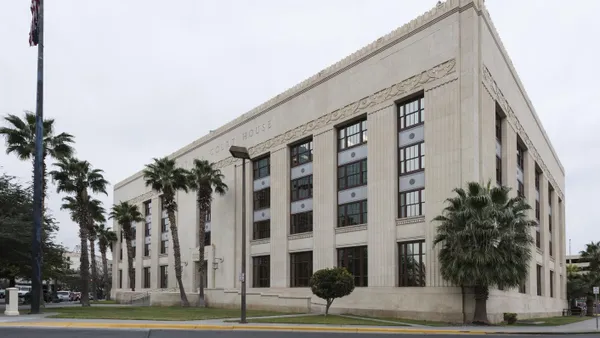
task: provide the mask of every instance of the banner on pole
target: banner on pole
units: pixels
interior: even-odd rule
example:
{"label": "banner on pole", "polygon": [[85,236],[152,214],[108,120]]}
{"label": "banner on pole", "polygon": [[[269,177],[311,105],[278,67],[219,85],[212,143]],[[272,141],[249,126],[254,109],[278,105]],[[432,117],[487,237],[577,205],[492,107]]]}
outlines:
{"label": "banner on pole", "polygon": [[39,18],[40,0],[32,0],[30,10],[31,8],[32,17],[31,26],[29,36],[29,45],[31,46],[35,46],[38,44],[39,40],[39,29],[38,31]]}

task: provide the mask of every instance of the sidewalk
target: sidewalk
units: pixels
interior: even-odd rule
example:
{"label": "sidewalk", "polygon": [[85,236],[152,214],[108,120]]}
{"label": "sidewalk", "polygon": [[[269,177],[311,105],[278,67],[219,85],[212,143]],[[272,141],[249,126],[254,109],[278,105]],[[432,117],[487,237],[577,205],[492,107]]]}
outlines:
{"label": "sidewalk", "polygon": [[289,324],[240,324],[225,321],[230,319],[223,319],[192,321],[158,321],[87,319],[83,320],[73,319],[60,319],[46,318],[53,313],[47,313],[42,315],[29,315],[25,314],[15,317],[8,317],[0,314],[0,327],[37,327],[60,328],[102,328],[125,329],[150,329],[181,330],[256,331],[287,331],[369,333],[428,333],[433,334],[437,333],[504,334],[533,334],[537,333],[560,334],[593,333],[600,333],[600,331],[596,331],[596,319],[594,318],[581,322],[559,326],[497,326],[481,327],[467,326],[441,327],[407,326],[403,327],[393,326],[325,325]]}

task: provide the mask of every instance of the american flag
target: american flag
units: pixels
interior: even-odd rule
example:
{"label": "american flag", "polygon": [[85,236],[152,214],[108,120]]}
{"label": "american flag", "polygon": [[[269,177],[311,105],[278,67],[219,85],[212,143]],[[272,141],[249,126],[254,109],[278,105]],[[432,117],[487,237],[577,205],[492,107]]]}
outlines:
{"label": "american flag", "polygon": [[32,19],[31,23],[31,27],[29,35],[29,42],[30,46],[35,46],[38,44],[39,32],[38,30],[39,26],[39,16],[40,4],[40,0],[32,0],[31,7]]}

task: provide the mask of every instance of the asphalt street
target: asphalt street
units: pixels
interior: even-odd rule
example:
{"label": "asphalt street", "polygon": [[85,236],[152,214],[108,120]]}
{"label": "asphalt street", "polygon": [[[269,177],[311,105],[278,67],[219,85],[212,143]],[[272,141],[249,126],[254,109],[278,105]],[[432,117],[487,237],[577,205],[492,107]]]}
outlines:
{"label": "asphalt street", "polygon": [[[91,338],[190,338],[196,338],[200,337],[205,338],[319,338],[325,336],[329,338],[343,338],[349,335],[359,335],[363,338],[379,338],[387,334],[339,333],[309,332],[270,332],[248,331],[203,331],[157,330],[125,330],[103,329],[87,329],[41,328],[14,328],[0,327],[0,337],[5,338],[78,338],[82,337]],[[467,335],[454,335],[448,335],[456,338],[479,337],[495,338],[508,337],[505,335],[475,335],[471,334]],[[445,335],[435,334],[400,334],[404,338],[440,337]],[[555,338],[563,338],[568,336],[562,335],[527,335],[532,337]],[[600,337],[598,334],[568,335],[572,337],[583,338]]]}

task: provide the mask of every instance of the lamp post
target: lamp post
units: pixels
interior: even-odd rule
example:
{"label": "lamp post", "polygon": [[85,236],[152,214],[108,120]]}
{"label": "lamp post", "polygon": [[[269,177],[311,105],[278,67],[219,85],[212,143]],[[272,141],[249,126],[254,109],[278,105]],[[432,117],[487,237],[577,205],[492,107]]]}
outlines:
{"label": "lamp post", "polygon": [[242,219],[241,242],[242,240],[241,249],[242,260],[240,278],[241,286],[241,314],[240,323],[247,324],[246,317],[246,195],[246,178],[245,161],[251,159],[247,149],[245,147],[235,146],[231,146],[229,151],[234,158],[242,159]]}

